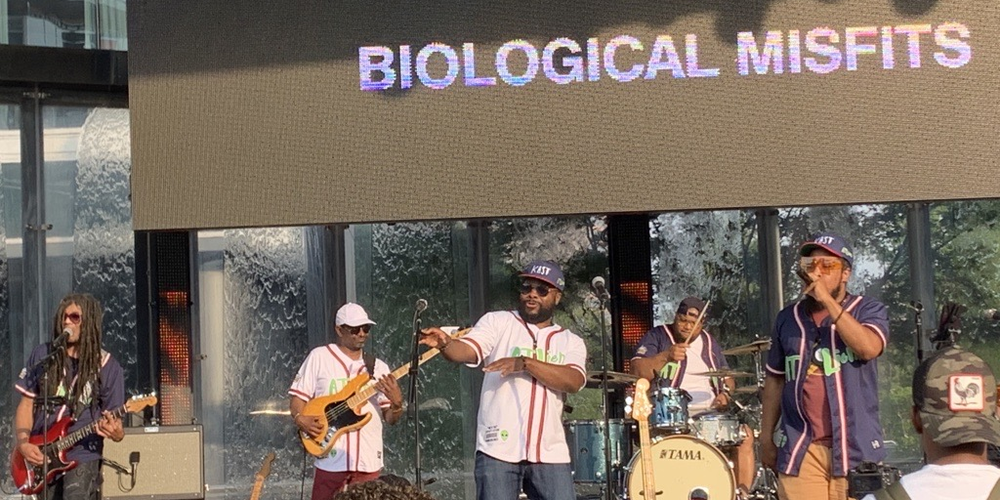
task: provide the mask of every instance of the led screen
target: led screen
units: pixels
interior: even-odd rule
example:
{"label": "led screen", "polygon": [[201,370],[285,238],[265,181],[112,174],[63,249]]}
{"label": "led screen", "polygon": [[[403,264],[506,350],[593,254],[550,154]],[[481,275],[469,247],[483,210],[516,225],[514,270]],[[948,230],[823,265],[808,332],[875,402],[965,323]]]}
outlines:
{"label": "led screen", "polygon": [[142,0],[130,4],[130,106],[132,118],[134,228],[139,229],[203,228],[681,210],[996,197],[999,61],[997,37],[1000,3],[950,0],[806,0],[798,2],[717,0],[604,2],[320,1],[250,2]]}

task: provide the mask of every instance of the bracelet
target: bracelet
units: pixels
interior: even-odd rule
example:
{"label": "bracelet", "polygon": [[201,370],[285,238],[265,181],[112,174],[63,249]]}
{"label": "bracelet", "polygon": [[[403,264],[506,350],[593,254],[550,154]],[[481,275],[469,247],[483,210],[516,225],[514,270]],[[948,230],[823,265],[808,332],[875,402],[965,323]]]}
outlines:
{"label": "bracelet", "polygon": [[846,308],[841,307],[843,308],[833,321],[832,324],[836,324],[846,311]]}
{"label": "bracelet", "polygon": [[525,371],[527,370],[526,363],[526,359],[528,359],[524,356],[518,356],[515,365],[515,371]]}
{"label": "bracelet", "polygon": [[450,346],[452,342],[449,339],[449,341],[445,343],[437,349],[441,352],[444,352],[446,348]]}
{"label": "bracelet", "polygon": [[297,423],[297,417],[301,415],[301,412],[298,412],[292,415],[293,421],[295,423]]}

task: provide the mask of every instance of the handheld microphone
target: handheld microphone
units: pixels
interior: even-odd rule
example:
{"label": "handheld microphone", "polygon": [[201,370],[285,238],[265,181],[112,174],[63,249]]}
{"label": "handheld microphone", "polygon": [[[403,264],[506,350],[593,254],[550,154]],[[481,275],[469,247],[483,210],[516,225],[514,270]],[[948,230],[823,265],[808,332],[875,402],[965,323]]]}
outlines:
{"label": "handheld microphone", "polygon": [[415,309],[418,314],[422,312],[427,309],[428,305],[428,302],[424,299],[421,298],[417,300],[415,305]]}
{"label": "handheld microphone", "polygon": [[600,300],[604,301],[609,300],[610,296],[606,288],[605,279],[601,276],[597,276],[592,279],[591,285],[595,293]]}
{"label": "handheld microphone", "polygon": [[52,346],[53,349],[65,349],[66,346],[72,334],[72,330],[69,328],[64,328],[61,334],[53,341]]}

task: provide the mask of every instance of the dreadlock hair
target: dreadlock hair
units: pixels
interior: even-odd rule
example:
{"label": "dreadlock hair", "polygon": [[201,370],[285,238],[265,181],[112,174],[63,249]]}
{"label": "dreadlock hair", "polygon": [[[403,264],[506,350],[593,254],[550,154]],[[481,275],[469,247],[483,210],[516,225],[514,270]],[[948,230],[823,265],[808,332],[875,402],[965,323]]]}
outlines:
{"label": "dreadlock hair", "polygon": [[[52,339],[58,338],[63,329],[63,320],[66,309],[73,303],[80,307],[82,314],[80,326],[80,337],[77,345],[78,369],[76,380],[70,392],[75,400],[83,396],[87,382],[91,382],[91,404],[95,404],[100,391],[101,345],[103,310],[98,300],[89,294],[69,294],[62,299],[55,314],[53,321]],[[47,376],[47,393],[56,396],[60,384],[63,380],[64,372],[68,357],[65,350],[59,350],[55,357],[55,362],[49,364]],[[67,401],[72,409],[77,401]]]}

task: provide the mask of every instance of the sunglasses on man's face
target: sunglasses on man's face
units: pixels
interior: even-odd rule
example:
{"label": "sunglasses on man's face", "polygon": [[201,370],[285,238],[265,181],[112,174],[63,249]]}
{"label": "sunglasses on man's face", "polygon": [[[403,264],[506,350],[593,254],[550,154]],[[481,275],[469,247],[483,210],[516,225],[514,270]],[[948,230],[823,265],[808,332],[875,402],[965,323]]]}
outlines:
{"label": "sunglasses on man's face", "polygon": [[837,257],[827,256],[816,256],[812,257],[800,257],[800,268],[810,273],[818,267],[822,272],[834,272],[842,269],[843,263],[841,259]]}
{"label": "sunglasses on man's face", "polygon": [[358,335],[362,331],[369,334],[372,325],[368,324],[358,326],[354,326],[342,325],[341,328],[346,332],[352,335]]}
{"label": "sunglasses on man's face", "polygon": [[82,313],[74,312],[64,314],[64,320],[69,319],[71,323],[76,324],[80,324],[82,320]]}
{"label": "sunglasses on man's face", "polygon": [[533,289],[539,297],[546,297],[549,293],[552,288],[550,285],[543,283],[537,283],[537,284],[525,281],[520,284],[519,288],[519,292],[523,295],[530,294]]}

